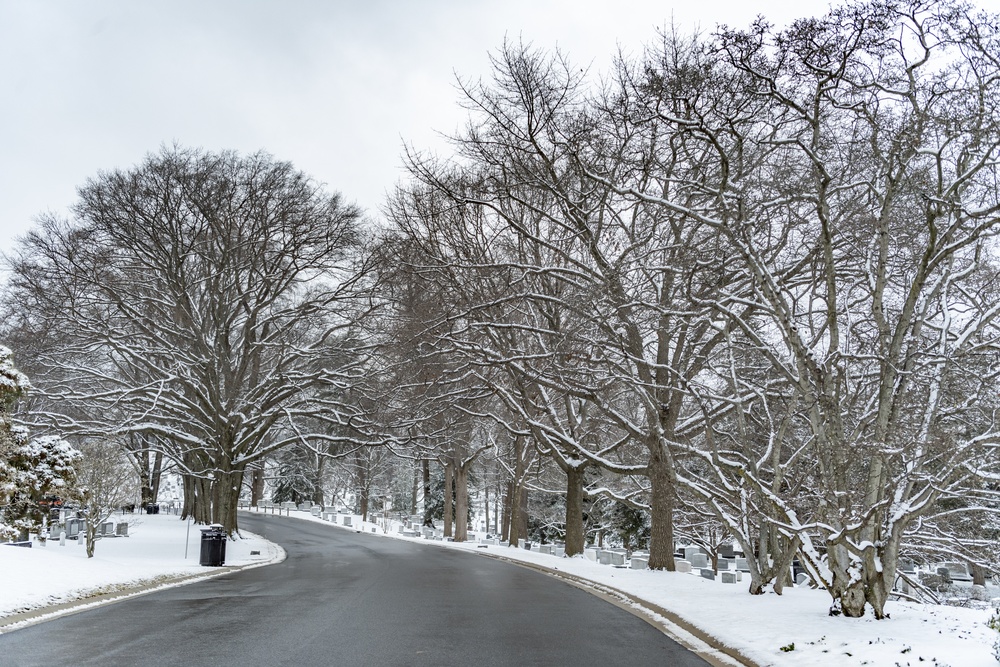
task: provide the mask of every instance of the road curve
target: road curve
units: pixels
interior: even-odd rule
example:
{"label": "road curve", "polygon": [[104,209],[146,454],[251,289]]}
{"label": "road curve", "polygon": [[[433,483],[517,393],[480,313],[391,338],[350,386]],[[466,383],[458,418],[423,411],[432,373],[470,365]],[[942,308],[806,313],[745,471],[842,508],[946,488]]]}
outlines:
{"label": "road curve", "polygon": [[601,599],[551,577],[524,568],[463,552],[333,528],[319,523],[277,517],[241,514],[241,526],[282,545],[289,557],[281,564],[246,570],[112,604],[0,635],[0,665],[6,667],[115,666],[225,667],[396,666],[489,665],[519,667],[534,665],[603,665],[704,667],[708,664],[641,619]]}

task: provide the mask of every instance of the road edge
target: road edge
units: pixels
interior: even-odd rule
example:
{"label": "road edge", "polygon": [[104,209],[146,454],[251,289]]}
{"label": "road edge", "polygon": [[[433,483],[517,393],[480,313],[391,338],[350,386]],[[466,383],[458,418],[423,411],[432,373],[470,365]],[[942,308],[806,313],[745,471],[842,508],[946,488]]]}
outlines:
{"label": "road edge", "polygon": [[714,667],[733,667],[733,663],[746,667],[761,667],[758,663],[735,648],[724,645],[719,639],[695,626],[674,612],[626,591],[573,574],[539,564],[506,557],[501,554],[484,551],[466,552],[520,566],[558,579],[605,600],[647,622],[690,651],[696,653]]}
{"label": "road edge", "polygon": [[[27,611],[0,617],[0,635],[83,611],[164,590],[194,583],[241,571],[280,563],[287,558],[287,552],[277,543],[265,540],[276,552],[270,559],[233,566],[222,566],[203,573],[157,577],[127,584],[121,584],[122,588],[106,593],[81,597],[66,602],[38,607]],[[265,539],[255,533],[250,533],[258,537]]]}

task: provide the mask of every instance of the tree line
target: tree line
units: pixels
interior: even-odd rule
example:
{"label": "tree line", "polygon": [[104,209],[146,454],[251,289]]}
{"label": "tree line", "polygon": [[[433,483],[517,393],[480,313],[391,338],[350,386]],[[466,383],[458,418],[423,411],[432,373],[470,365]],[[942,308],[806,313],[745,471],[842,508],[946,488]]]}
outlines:
{"label": "tree line", "polygon": [[[443,470],[443,517],[456,540],[466,538],[470,479],[493,498],[493,519],[509,542],[526,536],[531,495],[557,499],[545,518],[571,555],[581,553],[595,497],[647,525],[651,568],[673,570],[677,538],[736,543],[748,558],[751,594],[784,587],[793,558],[830,594],[836,613],[882,617],[902,557],[932,562],[950,554],[996,572],[998,293],[1000,43],[997,17],[958,3],[891,2],[845,5],[778,30],[761,18],[745,29],[720,28],[706,37],[665,30],[639,57],[622,57],[598,80],[559,53],[511,42],[495,52],[490,79],[459,82],[468,122],[443,156],[407,150],[408,177],[387,200],[381,226],[363,224],[360,212],[288,165],[263,154],[245,157],[169,147],[134,169],[103,173],[83,186],[71,222],[46,218],[11,257],[3,336],[43,391],[31,417],[79,437],[115,437],[134,454],[163,454],[184,473],[186,512],[236,529],[235,506],[246,476],[277,457],[290,472],[347,460],[366,506],[379,470],[406,469],[401,486],[429,490],[431,461]],[[390,463],[400,458],[420,462],[415,469]]]}

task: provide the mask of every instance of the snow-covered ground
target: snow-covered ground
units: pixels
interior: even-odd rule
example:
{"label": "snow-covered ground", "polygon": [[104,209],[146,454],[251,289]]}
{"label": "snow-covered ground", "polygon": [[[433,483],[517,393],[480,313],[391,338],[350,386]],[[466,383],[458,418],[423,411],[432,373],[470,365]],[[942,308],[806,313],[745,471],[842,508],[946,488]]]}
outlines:
{"label": "snow-covered ground", "polygon": [[62,547],[58,539],[48,541],[44,547],[36,541],[31,548],[0,546],[0,622],[12,615],[79,600],[85,600],[120,592],[124,594],[137,587],[177,585],[178,580],[208,576],[229,570],[233,566],[248,566],[273,562],[284,557],[283,549],[257,536],[242,530],[242,539],[227,542],[225,568],[199,566],[201,533],[198,525],[190,525],[175,516],[165,514],[151,515],[134,514],[115,518],[129,522],[128,537],[110,537],[97,541],[94,558],[86,558],[86,549],[75,540],[67,540]]}
{"label": "snow-covered ground", "polygon": [[[443,548],[458,549],[524,562],[620,591],[650,603],[642,612],[655,616],[647,607],[660,607],[761,665],[788,666],[880,666],[996,667],[992,646],[1000,635],[986,626],[991,611],[893,602],[886,606],[892,619],[880,621],[827,616],[829,599],[826,593],[803,588],[786,589],[783,595],[749,596],[744,584],[724,584],[688,574],[623,569],[598,564],[582,557],[566,559],[516,548],[442,542],[401,536],[393,524],[388,531],[353,517],[353,527],[337,526],[305,512],[292,511],[291,517],[323,523],[334,529],[373,531],[395,539],[416,540]],[[86,558],[84,548],[69,540],[64,547],[56,541],[29,549],[0,546],[0,618],[21,612],[164,580],[210,575],[221,569],[199,566],[199,528],[191,525],[187,559],[184,555],[187,525],[171,515],[137,515],[130,519],[129,537],[102,539],[92,560]],[[227,542],[226,566],[261,564],[283,558],[281,548],[243,530],[243,540]]]}

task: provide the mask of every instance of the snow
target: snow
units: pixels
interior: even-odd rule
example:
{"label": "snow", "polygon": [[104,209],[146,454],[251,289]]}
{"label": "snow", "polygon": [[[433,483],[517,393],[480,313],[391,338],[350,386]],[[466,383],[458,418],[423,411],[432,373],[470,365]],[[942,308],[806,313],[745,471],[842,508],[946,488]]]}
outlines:
{"label": "snow", "polygon": [[[387,530],[353,516],[352,527],[337,526],[308,512],[291,511],[292,518],[319,522],[336,529],[364,532],[507,559],[593,582],[593,588],[612,595],[665,627],[687,644],[698,641],[670,620],[673,615],[758,664],[778,667],[871,665],[878,666],[996,667],[992,644],[1000,635],[986,626],[991,611],[893,601],[886,605],[892,619],[828,617],[830,598],[824,591],[790,587],[781,594],[748,595],[745,582],[731,586],[689,574],[623,569],[596,563],[583,557],[561,558],[517,548],[453,543],[401,536],[394,521]],[[129,515],[129,538],[106,538],[98,543],[95,558],[87,560],[83,548],[71,541],[60,547],[57,539],[31,549],[0,546],[0,617],[103,593],[120,587],[140,585],[178,576],[195,577],[227,570],[198,566],[199,526],[191,526],[188,558],[183,558],[187,524],[170,515]],[[240,540],[227,542],[226,566],[267,564],[283,558],[283,550],[244,530]],[[639,605],[627,601],[628,596],[645,602]],[[250,556],[251,549],[261,551],[261,556]]]}
{"label": "snow", "polygon": [[[187,523],[172,515],[116,515],[113,519],[128,522],[129,537],[106,537],[97,542],[93,559],[86,558],[86,549],[75,540],[68,540],[61,547],[58,539],[49,539],[43,547],[36,541],[31,548],[0,546],[0,622],[7,616],[73,601],[142,586],[177,585],[177,578],[200,577],[230,571],[231,566],[262,565],[282,559],[285,553],[277,546],[247,531],[241,531],[241,539],[227,541],[225,567],[199,566],[201,526],[190,524],[190,538],[185,559],[185,544],[189,528]],[[260,555],[251,555],[250,551],[259,551]]]}

